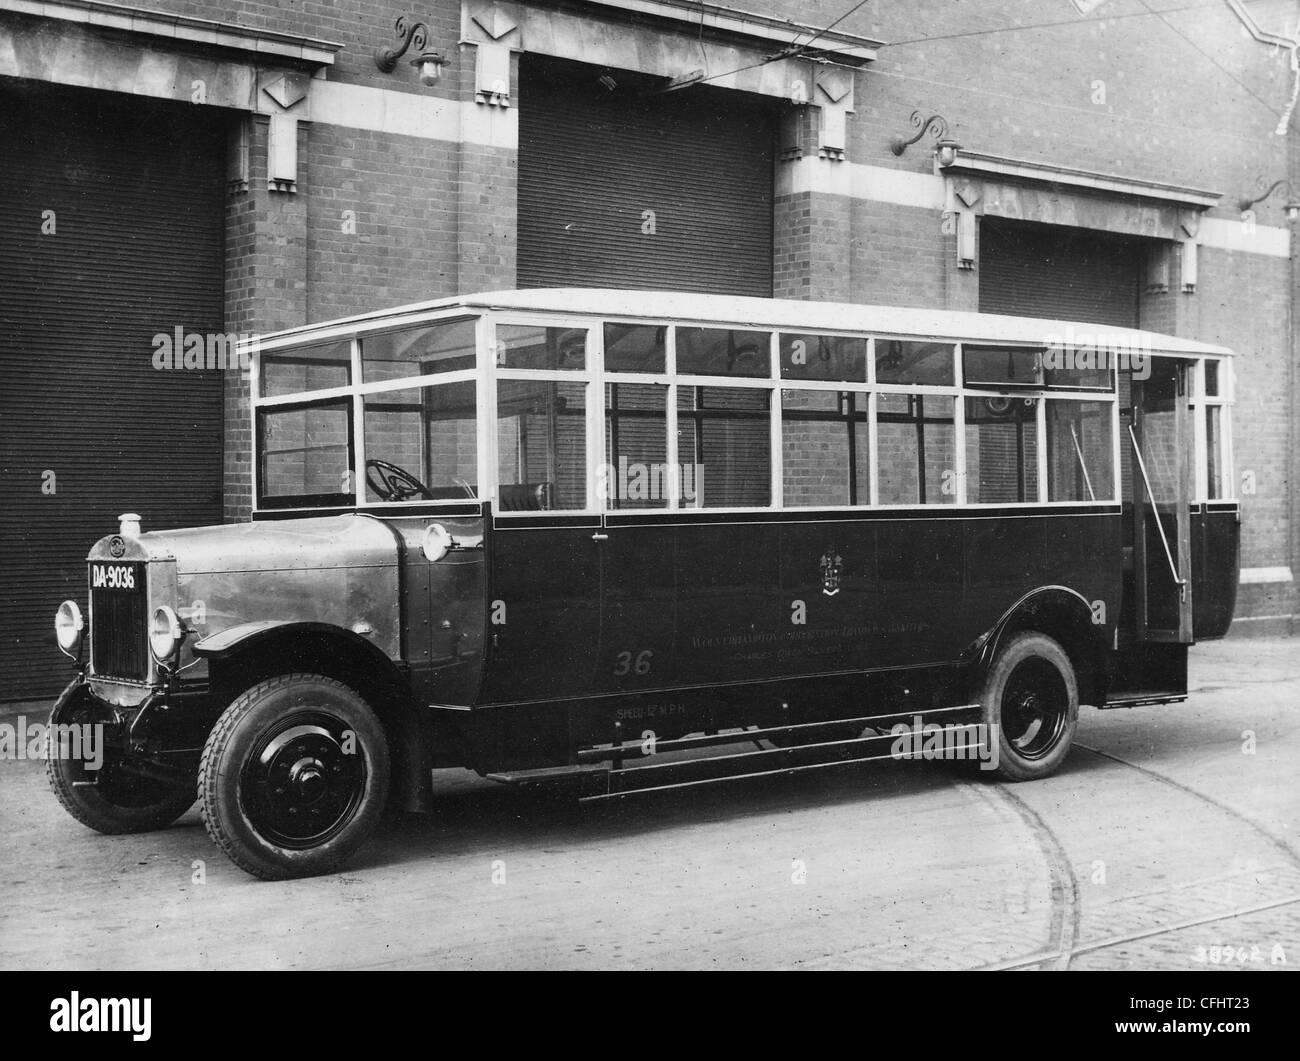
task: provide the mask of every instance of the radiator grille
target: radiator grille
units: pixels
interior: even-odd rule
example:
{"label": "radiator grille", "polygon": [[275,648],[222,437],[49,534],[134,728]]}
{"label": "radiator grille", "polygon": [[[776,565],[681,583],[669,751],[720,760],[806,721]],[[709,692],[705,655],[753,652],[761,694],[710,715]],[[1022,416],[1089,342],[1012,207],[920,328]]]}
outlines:
{"label": "radiator grille", "polygon": [[144,564],[135,564],[134,590],[91,588],[91,661],[93,672],[96,676],[146,680],[148,675],[146,594]]}

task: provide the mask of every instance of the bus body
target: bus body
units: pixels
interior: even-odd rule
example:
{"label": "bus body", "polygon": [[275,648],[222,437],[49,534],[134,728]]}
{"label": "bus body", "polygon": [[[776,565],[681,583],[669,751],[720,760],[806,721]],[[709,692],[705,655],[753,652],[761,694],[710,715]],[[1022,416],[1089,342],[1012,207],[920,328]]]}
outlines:
{"label": "bus body", "polygon": [[1239,520],[1231,470],[1232,363],[1227,349],[1151,333],[991,315],[682,294],[573,289],[505,292],[443,300],[265,335],[251,353],[254,519],[228,526],[144,533],[133,515],[89,552],[89,628],[77,601],[62,605],[55,627],[79,673],[56,707],[53,721],[104,723],[117,750],[97,776],[52,758],[51,781],[73,816],[104,832],[159,827],[200,798],[210,834],[244,869],[269,878],[336,867],[364,840],[391,787],[405,807],[428,807],[431,769],[460,765],[505,782],[576,781],[585,799],[898,755],[897,728],[918,719],[975,729],[1003,778],[1045,777],[1066,755],[1080,703],[1106,707],[1184,700],[1188,645],[1225,634],[1235,605]]}

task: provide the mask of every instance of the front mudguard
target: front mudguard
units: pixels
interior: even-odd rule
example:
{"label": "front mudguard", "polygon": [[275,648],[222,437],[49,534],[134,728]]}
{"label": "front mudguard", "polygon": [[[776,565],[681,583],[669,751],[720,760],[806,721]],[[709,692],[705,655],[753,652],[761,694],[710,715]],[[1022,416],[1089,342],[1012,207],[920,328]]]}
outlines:
{"label": "front mudguard", "polygon": [[83,722],[100,723],[120,730],[125,721],[118,709],[95,696],[84,674],[79,674],[65,688],[51,709],[49,720],[50,726],[67,725]]}

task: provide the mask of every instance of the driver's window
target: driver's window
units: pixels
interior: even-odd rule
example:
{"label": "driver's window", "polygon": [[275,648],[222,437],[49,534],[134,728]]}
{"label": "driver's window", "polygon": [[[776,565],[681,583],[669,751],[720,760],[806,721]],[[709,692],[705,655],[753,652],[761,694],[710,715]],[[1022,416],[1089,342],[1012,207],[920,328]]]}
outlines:
{"label": "driver's window", "polygon": [[477,497],[477,448],[476,387],[471,381],[367,394],[364,400],[364,446],[366,462],[366,497],[368,501],[462,500]]}

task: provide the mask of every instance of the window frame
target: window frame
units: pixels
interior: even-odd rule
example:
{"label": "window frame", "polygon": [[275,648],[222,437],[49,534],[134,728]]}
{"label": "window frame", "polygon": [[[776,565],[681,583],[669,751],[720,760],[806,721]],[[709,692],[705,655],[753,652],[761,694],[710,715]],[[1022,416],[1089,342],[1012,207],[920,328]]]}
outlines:
{"label": "window frame", "polygon": [[[251,463],[254,488],[254,508],[259,511],[294,510],[308,508],[331,508],[350,503],[342,498],[356,497],[355,466],[354,460],[357,446],[357,435],[354,404],[346,394],[288,402],[277,402],[270,406],[256,407],[252,410],[254,445],[254,459]],[[352,473],[353,489],[351,496],[345,491],[315,494],[268,495],[263,493],[263,477],[262,463],[269,454],[266,445],[266,415],[313,409],[327,409],[335,407],[342,409],[347,416],[346,465]],[[298,504],[278,505],[273,503],[285,498],[299,500]]]}
{"label": "window frame", "polygon": [[[603,317],[512,311],[495,311],[484,314],[480,350],[481,376],[488,392],[480,400],[480,439],[487,444],[487,476],[480,490],[481,498],[491,502],[494,517],[504,519],[535,518],[540,515],[599,518],[604,510],[597,498],[596,472],[599,462],[593,460],[594,454],[603,453]],[[585,387],[584,404],[584,505],[579,509],[572,508],[505,512],[499,507],[500,475],[498,426],[498,386],[501,381],[520,381],[580,383]],[[584,369],[527,369],[502,367],[497,362],[498,347],[497,328],[503,325],[581,330],[587,333],[585,365]]]}
{"label": "window frame", "polygon": [[[1220,355],[1202,355],[1194,358],[1191,385],[1189,389],[1189,413],[1193,423],[1194,467],[1194,484],[1191,501],[1195,504],[1237,501],[1238,485],[1233,466],[1231,409],[1235,401],[1235,378],[1233,358]],[[1209,408],[1220,409],[1218,454],[1223,480],[1223,491],[1220,497],[1211,496],[1209,480],[1209,443],[1206,419]],[[1219,371],[1219,395],[1209,395],[1206,391],[1206,367],[1211,362],[1217,363]]]}
{"label": "window frame", "polygon": [[[439,312],[414,312],[369,322],[336,325],[313,333],[310,339],[286,338],[260,343],[250,362],[251,413],[254,423],[254,447],[252,465],[253,513],[307,512],[317,509],[352,508],[393,512],[426,506],[461,509],[465,506],[482,504],[484,485],[482,391],[483,311],[454,306]],[[365,495],[365,399],[368,395],[470,381],[476,384],[477,482],[478,498],[412,499],[401,501],[369,501]],[[260,412],[284,406],[310,405],[342,399],[350,399],[349,422],[353,492],[328,495],[286,495],[283,504],[261,493],[261,461],[265,451],[258,424]],[[427,328],[464,320],[474,320],[476,341],[475,367],[454,371],[363,382],[361,346],[367,336]],[[350,342],[350,383],[343,386],[264,397],[259,396],[263,355],[322,345],[334,341]]]}
{"label": "window frame", "polygon": [[[1108,389],[965,382],[964,351],[970,346],[1043,350],[1041,343],[877,329],[869,331],[712,319],[643,317],[632,315],[455,306],[435,311],[412,311],[372,321],[347,322],[257,345],[249,375],[255,446],[252,467],[254,514],[348,507],[394,513],[412,509],[466,508],[492,501],[494,514],[507,520],[541,513],[499,511],[497,389],[503,379],[579,383],[585,388],[586,483],[583,508],[544,510],[552,515],[600,520],[607,515],[668,516],[690,510],[701,514],[832,513],[942,509],[1068,508],[1120,504],[1122,445],[1117,373],[1112,366]],[[767,390],[769,505],[705,508],[700,497],[686,502],[675,487],[663,507],[622,509],[598,497],[597,472],[613,455],[606,452],[606,387],[610,384],[647,384],[665,387],[666,464],[678,469],[679,394],[682,387]],[[477,498],[385,502],[365,500],[365,397],[390,392],[472,381],[477,389]],[[783,392],[804,390],[853,394],[858,417],[866,416],[868,496],[848,505],[785,505]],[[349,424],[354,486],[352,494],[275,498],[262,495],[261,463],[266,453],[259,426],[263,412],[278,408],[335,402],[350,399]],[[880,504],[880,395],[914,395],[951,401],[954,436],[955,494],[951,501]],[[1035,400],[1038,496],[1024,501],[968,501],[965,399],[998,396]],[[1112,451],[1111,496],[1093,501],[1049,501],[1046,416],[1048,400],[1109,403]],[[1192,354],[1152,350],[1149,357],[1178,357],[1194,363],[1190,396],[1195,452],[1195,502],[1236,501],[1231,416],[1235,386],[1232,357],[1224,354]],[[475,321],[476,354],[474,368],[366,382],[360,352],[366,336],[425,328],[461,320]],[[677,339],[679,327],[766,333],[770,347],[767,377],[677,373]],[[260,397],[262,354],[323,345],[341,339],[351,343],[349,385]],[[586,364],[581,370],[504,368],[496,364],[497,328],[502,325],[572,329],[586,333]],[[782,376],[782,336],[823,336],[866,341],[864,380],[793,379]],[[876,381],[877,343],[895,339],[951,346],[953,384],[883,383]],[[612,324],[664,328],[664,372],[605,371],[605,331]],[[1206,408],[1220,407],[1219,459],[1224,470],[1223,497],[1209,498]],[[1219,395],[1205,394],[1206,364],[1212,360],[1220,366]]]}

